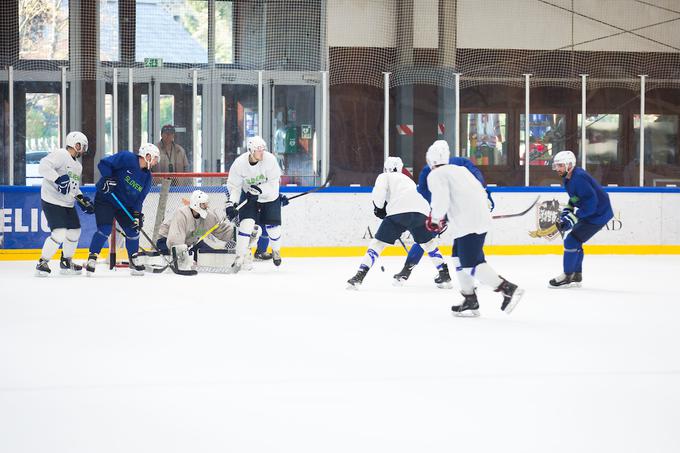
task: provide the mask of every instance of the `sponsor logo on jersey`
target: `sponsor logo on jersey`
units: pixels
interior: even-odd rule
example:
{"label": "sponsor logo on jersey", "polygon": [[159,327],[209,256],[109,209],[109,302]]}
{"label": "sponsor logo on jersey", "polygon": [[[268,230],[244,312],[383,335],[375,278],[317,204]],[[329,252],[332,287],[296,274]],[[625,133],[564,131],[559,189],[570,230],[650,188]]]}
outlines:
{"label": "sponsor logo on jersey", "polygon": [[251,178],[246,178],[245,181],[248,185],[258,185],[263,183],[267,180],[265,176],[266,175],[260,174],[255,177]]}

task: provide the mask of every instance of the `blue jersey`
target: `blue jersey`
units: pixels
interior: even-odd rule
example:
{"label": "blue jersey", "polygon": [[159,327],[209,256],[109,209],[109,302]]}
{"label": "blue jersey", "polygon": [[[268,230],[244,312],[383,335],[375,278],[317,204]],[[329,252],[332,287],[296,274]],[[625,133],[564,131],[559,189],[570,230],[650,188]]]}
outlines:
{"label": "blue jersey", "polygon": [[[486,187],[484,178],[481,172],[469,159],[461,157],[450,157],[449,164],[466,167],[473,175],[478,180],[479,180],[483,187]],[[425,165],[420,174],[417,187],[418,192],[429,202],[431,202],[431,193],[429,190],[427,182],[427,178],[431,171],[430,165]]]}
{"label": "blue jersey", "polygon": [[[118,182],[113,192],[125,207],[129,210],[142,211],[142,204],[152,185],[152,173],[147,169],[141,169],[139,161],[139,156],[129,151],[121,151],[116,154],[106,157],[99,162],[98,167],[101,177],[97,184],[98,189],[102,187],[105,178],[113,178]],[[96,197],[102,198],[113,205],[118,209],[118,204],[110,194],[105,194],[98,191]]]}
{"label": "blue jersey", "polygon": [[577,167],[572,171],[570,179],[563,178],[564,186],[570,198],[570,204],[578,208],[575,213],[578,219],[596,225],[604,225],[613,217],[613,213],[610,201],[608,195],[602,188],[598,182],[582,168]]}

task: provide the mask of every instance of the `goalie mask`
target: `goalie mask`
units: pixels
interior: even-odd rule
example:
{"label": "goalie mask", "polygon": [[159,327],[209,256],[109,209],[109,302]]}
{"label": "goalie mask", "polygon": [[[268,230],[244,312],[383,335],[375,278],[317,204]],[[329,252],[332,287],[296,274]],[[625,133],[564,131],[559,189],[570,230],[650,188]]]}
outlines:
{"label": "goalie mask", "polygon": [[552,165],[552,169],[556,171],[558,165],[564,164],[567,172],[575,167],[576,162],[576,158],[573,152],[568,150],[564,150],[559,152],[554,156]]}
{"label": "goalie mask", "polygon": [[445,140],[436,140],[428,149],[426,155],[426,159],[428,166],[432,169],[439,165],[444,165],[449,163],[450,156],[450,152],[448,144]]}
{"label": "goalie mask", "polygon": [[[65,147],[70,147],[77,151],[79,156],[85,155],[87,153],[88,145],[88,140],[86,136],[81,132],[77,131],[73,131],[66,135],[65,142]],[[77,144],[80,144],[80,149],[77,148]]]}
{"label": "goalie mask", "polygon": [[192,194],[190,198],[190,203],[189,207],[195,212],[202,218],[205,219],[207,216],[208,211],[207,211],[209,203],[209,198],[208,194],[200,190],[195,190]]}
{"label": "goalie mask", "polygon": [[384,172],[387,173],[394,172],[401,173],[403,168],[403,163],[401,157],[388,157],[384,163]]}

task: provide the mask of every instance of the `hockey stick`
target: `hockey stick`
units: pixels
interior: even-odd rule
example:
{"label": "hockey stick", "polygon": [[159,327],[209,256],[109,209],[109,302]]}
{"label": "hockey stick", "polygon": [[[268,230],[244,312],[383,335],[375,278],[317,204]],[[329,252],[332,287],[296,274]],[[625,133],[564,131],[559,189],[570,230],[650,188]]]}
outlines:
{"label": "hockey stick", "polygon": [[295,195],[287,198],[290,201],[294,199],[311,193],[317,192],[329,186],[332,180],[333,175],[329,174],[325,182],[320,186]]}
{"label": "hockey stick", "polygon": [[[175,263],[168,261],[152,240],[140,226],[139,230],[142,234],[156,251],[161,255],[166,262],[170,268],[175,274],[189,276],[198,274],[196,270],[181,270],[176,267]],[[111,195],[118,204],[123,211],[134,224],[135,220],[134,218],[123,204],[119,200],[115,193],[111,192]]]}
{"label": "hockey stick", "polygon": [[531,204],[530,206],[521,212],[517,213],[511,214],[496,215],[492,216],[492,219],[500,219],[505,218],[520,217],[524,215],[528,212],[535,206],[538,201],[540,197],[540,195],[536,197],[536,198]]}

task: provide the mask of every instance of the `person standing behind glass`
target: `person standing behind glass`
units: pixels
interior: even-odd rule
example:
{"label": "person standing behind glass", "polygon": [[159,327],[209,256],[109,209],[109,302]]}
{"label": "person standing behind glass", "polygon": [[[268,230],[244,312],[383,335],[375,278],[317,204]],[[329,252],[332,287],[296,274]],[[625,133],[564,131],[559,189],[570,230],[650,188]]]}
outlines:
{"label": "person standing behind glass", "polygon": [[189,172],[191,169],[185,149],[180,145],[175,142],[175,136],[176,132],[174,126],[169,124],[163,126],[161,130],[161,139],[157,144],[161,154],[161,158],[158,164],[158,172]]}

